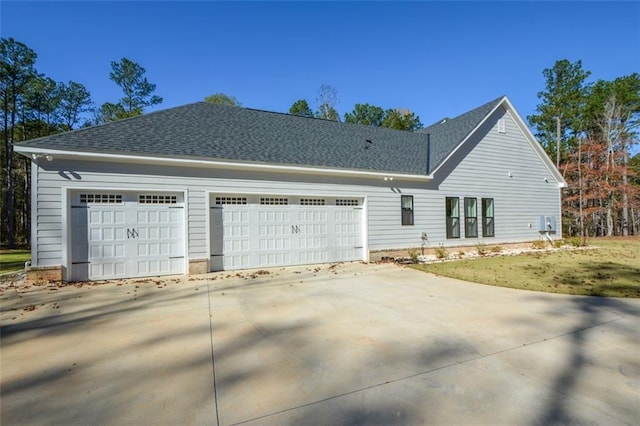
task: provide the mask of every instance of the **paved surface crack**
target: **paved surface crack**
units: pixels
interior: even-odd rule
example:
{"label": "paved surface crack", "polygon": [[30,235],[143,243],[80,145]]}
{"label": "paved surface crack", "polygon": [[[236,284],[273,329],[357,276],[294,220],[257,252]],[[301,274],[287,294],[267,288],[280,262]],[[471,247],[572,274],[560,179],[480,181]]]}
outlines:
{"label": "paved surface crack", "polygon": [[213,390],[214,402],[215,406],[216,418],[216,425],[220,425],[219,418],[219,414],[217,396],[216,376],[215,371],[215,357],[214,353],[213,332],[213,323],[211,307],[211,295],[210,286],[208,283],[207,285],[208,313],[209,317],[210,337],[211,359],[212,368]]}

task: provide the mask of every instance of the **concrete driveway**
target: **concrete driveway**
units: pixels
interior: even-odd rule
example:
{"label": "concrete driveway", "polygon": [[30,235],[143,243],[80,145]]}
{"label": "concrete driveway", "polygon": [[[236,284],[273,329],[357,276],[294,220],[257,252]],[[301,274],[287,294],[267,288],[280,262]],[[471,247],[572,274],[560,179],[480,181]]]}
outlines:
{"label": "concrete driveway", "polygon": [[268,270],[269,274],[251,272],[210,274],[203,278],[176,278],[96,285],[3,290],[1,297],[1,425],[254,424],[294,425],[415,424],[638,424],[640,417],[640,301],[555,295],[498,288],[442,278],[392,265],[341,264]]}

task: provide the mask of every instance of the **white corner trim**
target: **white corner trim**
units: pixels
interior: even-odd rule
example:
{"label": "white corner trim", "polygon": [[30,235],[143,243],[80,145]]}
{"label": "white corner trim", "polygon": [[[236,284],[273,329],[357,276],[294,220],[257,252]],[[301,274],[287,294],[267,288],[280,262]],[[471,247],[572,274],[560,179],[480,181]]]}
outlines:
{"label": "white corner trim", "polygon": [[432,175],[419,175],[390,172],[381,172],[302,166],[241,162],[237,161],[207,160],[169,158],[133,155],[112,154],[81,152],[36,148],[16,145],[13,149],[19,154],[29,157],[36,155],[48,155],[54,158],[70,158],[104,160],[119,160],[124,162],[150,164],[178,165],[187,166],[204,166],[245,170],[270,171],[274,172],[339,175],[359,177],[377,177],[381,178],[390,177],[399,179],[428,181],[432,180]]}

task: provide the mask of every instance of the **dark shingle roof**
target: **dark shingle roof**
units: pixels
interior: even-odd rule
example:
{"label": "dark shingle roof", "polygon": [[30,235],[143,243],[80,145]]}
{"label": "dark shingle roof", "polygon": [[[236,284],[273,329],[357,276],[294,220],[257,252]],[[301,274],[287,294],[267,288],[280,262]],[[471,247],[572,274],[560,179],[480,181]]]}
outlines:
{"label": "dark shingle roof", "polygon": [[[88,128],[26,141],[18,145],[25,147],[68,151],[173,158],[234,161],[316,167],[422,175],[432,172],[504,97],[495,100],[455,118],[421,129],[418,133],[317,119],[304,118],[292,115],[199,102]],[[427,168],[427,133],[431,134],[430,167]]]}
{"label": "dark shingle roof", "polygon": [[425,175],[427,171],[426,162],[426,135],[383,128],[306,118],[284,114],[198,102],[119,121],[24,142],[21,146],[36,148],[83,152],[213,160],[226,160],[384,172]]}
{"label": "dark shingle roof", "polygon": [[430,134],[430,160],[429,171],[431,172],[437,168],[447,157],[472,131],[504,98],[504,95],[490,102],[454,118],[439,122],[419,130],[420,133]]}

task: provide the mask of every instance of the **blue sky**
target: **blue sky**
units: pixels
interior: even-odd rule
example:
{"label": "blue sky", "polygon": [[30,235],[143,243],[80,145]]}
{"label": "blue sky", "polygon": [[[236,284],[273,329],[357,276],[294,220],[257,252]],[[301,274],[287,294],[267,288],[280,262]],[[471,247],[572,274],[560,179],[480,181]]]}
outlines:
{"label": "blue sky", "polygon": [[315,108],[319,85],[328,83],[337,89],[341,116],[357,103],[369,103],[386,108],[404,107],[414,111],[425,125],[454,116],[506,94],[523,117],[534,113],[538,101],[536,93],[544,89],[543,71],[559,59],[582,60],[584,68],[592,72],[592,79],[610,79],[640,71],[640,2],[296,2],[177,2],[155,1],[68,2],[2,1],[0,5],[0,34],[25,43],[38,53],[37,70],[58,81],[74,80],[85,85],[98,105],[106,101],[115,102],[121,96],[120,89],[109,79],[110,61],[126,57],[141,64],[165,101],[153,109],[162,109],[201,100],[206,96],[220,91],[238,98],[246,107],[286,112],[295,100],[305,98]]}

